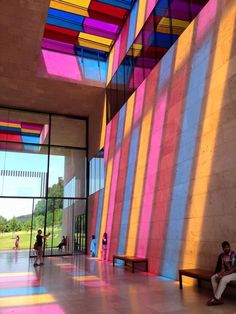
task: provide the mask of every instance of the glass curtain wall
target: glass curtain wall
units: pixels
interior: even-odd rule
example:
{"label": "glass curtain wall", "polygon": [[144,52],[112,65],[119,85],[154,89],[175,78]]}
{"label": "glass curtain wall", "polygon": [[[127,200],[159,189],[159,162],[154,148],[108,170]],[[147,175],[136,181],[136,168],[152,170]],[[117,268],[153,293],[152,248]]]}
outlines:
{"label": "glass curtain wall", "polygon": [[[74,224],[75,216],[86,214],[87,182],[87,119],[67,117],[57,115],[37,113],[0,108],[0,226],[12,224],[12,220],[23,223],[14,232],[21,232],[23,238],[28,237],[26,243],[22,246],[30,248],[30,255],[34,256],[33,246],[38,229],[42,229],[43,234],[51,233],[45,242],[44,252],[45,256],[61,254],[72,254],[74,246]],[[6,237],[11,236],[9,227],[3,230]],[[59,245],[63,237],[67,242],[61,249]],[[30,223],[30,234],[26,235],[27,229],[25,225]]]}

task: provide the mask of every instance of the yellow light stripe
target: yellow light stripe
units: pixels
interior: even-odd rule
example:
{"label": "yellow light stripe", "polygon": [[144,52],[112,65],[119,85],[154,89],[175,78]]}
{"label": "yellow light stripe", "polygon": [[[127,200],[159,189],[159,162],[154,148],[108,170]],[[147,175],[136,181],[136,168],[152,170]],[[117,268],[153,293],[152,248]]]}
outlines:
{"label": "yellow light stripe", "polygon": [[110,46],[104,46],[104,45],[92,42],[89,42],[83,39],[79,39],[78,41],[79,45],[85,47],[95,49],[101,50],[107,52],[109,52],[110,48]]}
{"label": "yellow light stripe", "polygon": [[101,150],[104,146],[105,138],[106,122],[106,93],[104,99],[103,111],[102,126],[101,125],[100,139],[99,150]]}
{"label": "yellow light stripe", "polygon": [[96,276],[91,275],[89,276],[74,276],[73,279],[77,281],[89,281],[100,280],[100,278]]}
{"label": "yellow light stripe", "polygon": [[82,39],[96,43],[108,46],[112,46],[110,45],[114,42],[112,41],[114,40],[103,37],[95,35],[89,34],[82,32],[80,32],[78,38],[79,40]]}
{"label": "yellow light stripe", "polygon": [[196,162],[196,171],[188,217],[190,217],[186,230],[186,237],[187,241],[183,251],[183,263],[182,267],[190,266],[195,268],[199,254],[199,248],[201,240],[204,217],[204,212],[206,205],[206,199],[209,194],[208,192],[209,181],[211,177],[212,162],[215,152],[216,139],[219,131],[219,124],[225,88],[226,80],[228,72],[229,62],[231,51],[234,33],[232,30],[235,28],[235,20],[236,6],[234,3],[234,10],[227,10],[220,23],[214,51],[213,62],[205,113],[199,145],[199,153]]}
{"label": "yellow light stripe", "polygon": [[137,93],[133,93],[129,99],[127,103],[127,107],[125,120],[124,131],[124,135],[123,137],[125,141],[129,135],[130,137],[131,131],[132,123],[134,107],[135,95]]}
{"label": "yellow light stripe", "polygon": [[9,277],[14,277],[27,276],[31,276],[36,274],[32,272],[23,272],[21,273],[0,273],[0,277],[2,278]]}
{"label": "yellow light stripe", "polygon": [[139,5],[137,19],[136,27],[135,38],[138,35],[144,24],[145,15],[146,11],[146,6],[147,0],[141,0],[143,1],[139,1]]}
{"label": "yellow light stripe", "polygon": [[146,166],[148,151],[150,134],[151,126],[153,111],[153,107],[151,107],[145,114],[142,122],[140,139],[139,148],[137,159],[137,163],[135,176],[133,197],[132,198],[131,210],[129,227],[128,236],[128,240],[126,252],[127,255],[135,255],[136,244],[138,229],[139,219],[141,208],[143,196],[143,189],[145,177]]}
{"label": "yellow light stripe", "polygon": [[55,303],[56,301],[54,297],[52,295],[48,294],[38,294],[36,295],[18,296],[10,297],[6,297],[0,298],[0,307],[7,307],[18,306],[16,307],[27,305],[46,304],[51,303]]}
{"label": "yellow light stripe", "polygon": [[40,134],[41,133],[40,130],[35,130],[23,128],[22,127],[21,131],[24,132],[35,134]]}
{"label": "yellow light stripe", "polygon": [[189,58],[191,50],[193,37],[195,26],[196,26],[194,21],[188,26],[188,30],[181,35],[178,39],[177,43],[176,44],[176,51],[174,67],[174,72],[176,72],[182,65],[186,64],[186,60]]}
{"label": "yellow light stripe", "polygon": [[112,71],[114,60],[114,50],[115,52],[114,47],[115,47],[114,45],[109,55],[108,64],[107,80],[107,85],[108,85],[112,77]]}
{"label": "yellow light stripe", "polygon": [[133,44],[129,50],[127,54],[128,55],[130,55],[136,57],[140,55],[142,50],[142,45],[140,44]]}
{"label": "yellow light stripe", "polygon": [[21,128],[21,124],[19,123],[13,123],[0,121],[0,126],[12,127],[17,128]]}
{"label": "yellow light stripe", "polygon": [[[188,21],[184,21],[176,19],[172,19],[172,33],[176,35],[178,35],[182,34],[183,31],[188,27],[189,23]],[[162,18],[160,22],[157,26],[156,31],[159,32],[163,33],[170,34],[170,19],[168,18]]]}
{"label": "yellow light stripe", "polygon": [[58,263],[54,265],[58,266],[74,266],[74,264],[70,263]]}
{"label": "yellow light stripe", "polygon": [[89,16],[88,9],[91,0],[79,0],[81,1],[75,0],[51,0],[50,4],[50,8],[52,8],[76,14],[87,17]]}

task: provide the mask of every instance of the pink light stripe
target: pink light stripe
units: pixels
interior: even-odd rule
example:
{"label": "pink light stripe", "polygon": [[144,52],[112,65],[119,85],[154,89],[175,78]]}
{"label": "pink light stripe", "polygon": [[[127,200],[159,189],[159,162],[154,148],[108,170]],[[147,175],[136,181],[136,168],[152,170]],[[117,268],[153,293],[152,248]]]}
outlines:
{"label": "pink light stripe", "polygon": [[152,11],[154,7],[158,1],[159,0],[148,0],[147,2],[147,6],[146,10],[145,19],[146,20]]}
{"label": "pink light stripe", "polygon": [[10,282],[0,283],[0,289],[7,288],[23,287],[40,286],[40,282],[39,280],[35,280],[33,281],[29,281],[15,282],[17,281]]}
{"label": "pink light stripe", "polygon": [[196,42],[200,42],[207,33],[208,35],[209,26],[210,28],[215,19],[217,10],[217,0],[212,0],[208,2],[204,8],[205,9],[201,11],[199,15],[197,27],[196,36]]}
{"label": "pink light stripe", "polygon": [[42,49],[42,53],[48,75],[51,75],[61,77],[78,81],[81,81],[82,78],[79,66],[77,61],[77,57],[75,56],[68,55],[51,51],[49,51]]}
{"label": "pink light stripe", "polygon": [[[117,184],[119,167],[120,161],[120,152],[121,154],[120,146],[116,152],[113,165],[112,178],[111,186],[109,203],[108,210],[107,226],[106,227],[107,233],[110,235],[112,232],[112,225],[114,212],[115,204],[115,200]],[[109,254],[110,248],[110,242],[112,241],[109,241],[107,247],[107,251]]]}
{"label": "pink light stripe", "polygon": [[102,287],[106,287],[110,285],[104,281],[91,281],[89,282],[81,282],[80,284],[81,286],[85,286],[93,288]]}
{"label": "pink light stripe", "polygon": [[143,104],[145,89],[145,82],[147,81],[144,81],[144,82],[137,91],[136,96],[136,102],[134,112],[133,123],[133,127],[135,127],[140,121],[142,113],[143,108]]}
{"label": "pink light stripe", "polygon": [[113,76],[115,72],[118,67],[119,58],[120,50],[121,39],[121,35],[119,35],[114,48],[114,58],[113,62],[112,75]]}
{"label": "pink light stripe", "polygon": [[141,257],[145,257],[147,252],[148,239],[150,222],[153,202],[155,190],[155,185],[158,168],[163,130],[167,101],[167,92],[166,90],[157,104],[154,117],[153,126],[151,137],[150,150],[147,164],[148,166],[146,178],[145,182],[144,195],[141,213],[139,233],[137,249],[137,255]]}
{"label": "pink light stripe", "polygon": [[104,151],[104,162],[106,166],[107,164],[109,151],[110,139],[111,131],[112,121],[107,125],[106,130],[105,140]]}
{"label": "pink light stripe", "polygon": [[1,314],[33,314],[66,314],[60,306],[56,304],[49,304],[47,305],[28,306],[20,307],[12,307],[4,309],[1,309]]}
{"label": "pink light stripe", "polygon": [[61,267],[59,268],[72,270],[76,269],[76,266],[67,265],[63,266],[64,265],[58,267]]}
{"label": "pink light stripe", "polygon": [[26,282],[26,283],[31,281],[33,280],[37,280],[37,277],[33,275],[31,276],[24,276],[8,277],[1,277],[0,279],[0,283],[11,282],[17,282],[22,281]]}

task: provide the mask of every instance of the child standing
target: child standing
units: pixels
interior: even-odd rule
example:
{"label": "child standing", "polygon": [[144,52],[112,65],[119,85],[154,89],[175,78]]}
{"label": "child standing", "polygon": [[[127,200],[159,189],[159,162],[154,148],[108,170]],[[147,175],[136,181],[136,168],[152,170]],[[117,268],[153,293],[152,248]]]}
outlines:
{"label": "child standing", "polygon": [[96,255],[96,242],[95,235],[92,235],[92,239],[90,245],[90,257],[95,257]]}
{"label": "child standing", "polygon": [[102,249],[101,256],[102,260],[106,261],[104,260],[106,260],[107,248],[107,233],[105,232],[102,239]]}
{"label": "child standing", "polygon": [[18,235],[17,234],[15,241],[15,245],[14,249],[17,250],[19,249],[19,243],[20,239]]}

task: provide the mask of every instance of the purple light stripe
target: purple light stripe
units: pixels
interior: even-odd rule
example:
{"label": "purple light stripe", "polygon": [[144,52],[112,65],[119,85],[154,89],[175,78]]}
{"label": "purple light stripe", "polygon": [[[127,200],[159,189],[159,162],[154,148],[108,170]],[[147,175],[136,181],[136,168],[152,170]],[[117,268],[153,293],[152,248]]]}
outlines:
{"label": "purple light stripe", "polygon": [[84,23],[83,21],[83,25],[84,27],[88,27],[90,28],[102,30],[106,32],[112,33],[114,34],[118,32],[119,28],[119,26],[115,25],[110,23],[104,22],[90,18],[85,18]]}
{"label": "purple light stripe", "polygon": [[75,45],[62,42],[47,38],[43,38],[42,43],[42,48],[53,50],[65,53],[74,54],[75,54],[74,50],[74,46]]}

